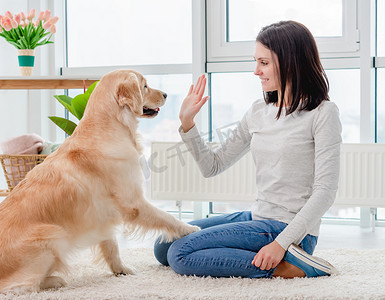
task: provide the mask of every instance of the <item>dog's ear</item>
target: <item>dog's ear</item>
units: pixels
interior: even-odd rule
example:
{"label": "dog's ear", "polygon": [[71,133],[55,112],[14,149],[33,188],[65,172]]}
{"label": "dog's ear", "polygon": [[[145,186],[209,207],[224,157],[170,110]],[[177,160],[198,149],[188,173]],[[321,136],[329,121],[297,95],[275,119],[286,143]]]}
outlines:
{"label": "dog's ear", "polygon": [[143,98],[138,79],[135,74],[129,74],[129,77],[118,85],[116,94],[118,103],[120,107],[128,106],[132,112],[138,115],[143,115]]}

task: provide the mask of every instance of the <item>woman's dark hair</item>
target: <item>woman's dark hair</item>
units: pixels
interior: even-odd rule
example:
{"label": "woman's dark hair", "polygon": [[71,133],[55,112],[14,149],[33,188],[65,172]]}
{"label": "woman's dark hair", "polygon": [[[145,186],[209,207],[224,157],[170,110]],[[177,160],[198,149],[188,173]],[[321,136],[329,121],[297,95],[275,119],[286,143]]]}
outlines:
{"label": "woman's dark hair", "polygon": [[[329,83],[324,70],[321,64],[316,44],[314,38],[309,30],[303,25],[294,21],[282,21],[262,28],[257,37],[256,41],[262,44],[276,54],[278,58],[281,92],[280,106],[277,115],[277,119],[280,117],[284,103],[283,101],[287,84],[291,85],[289,98],[291,101],[290,105],[286,110],[286,115],[290,114],[297,109],[310,111],[319,106],[322,101],[328,100]],[[264,92],[265,103],[278,103],[278,91]]]}

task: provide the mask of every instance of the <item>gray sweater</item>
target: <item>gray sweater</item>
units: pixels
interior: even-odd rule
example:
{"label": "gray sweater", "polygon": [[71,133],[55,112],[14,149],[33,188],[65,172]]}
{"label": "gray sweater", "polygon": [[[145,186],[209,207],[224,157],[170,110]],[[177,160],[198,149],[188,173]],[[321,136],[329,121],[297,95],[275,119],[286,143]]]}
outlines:
{"label": "gray sweater", "polygon": [[272,104],[266,104],[264,100],[257,100],[246,113],[230,137],[223,142],[217,149],[211,150],[201,137],[195,126],[185,134],[180,127],[180,134],[184,142],[198,164],[203,176],[208,177],[214,176],[222,172],[231,166],[250,150],[256,167],[256,183],[258,190],[256,201],[251,208],[253,220],[270,219],[276,220],[289,224],[282,233],[277,236],[276,241],[286,250],[291,243],[298,244],[308,234],[318,236],[321,218],[334,202],[338,186],[340,159],[341,127],[338,108],[333,102],[324,101],[315,109],[311,111],[297,111],[285,117],[284,109],[280,119],[275,119],[279,108]]}

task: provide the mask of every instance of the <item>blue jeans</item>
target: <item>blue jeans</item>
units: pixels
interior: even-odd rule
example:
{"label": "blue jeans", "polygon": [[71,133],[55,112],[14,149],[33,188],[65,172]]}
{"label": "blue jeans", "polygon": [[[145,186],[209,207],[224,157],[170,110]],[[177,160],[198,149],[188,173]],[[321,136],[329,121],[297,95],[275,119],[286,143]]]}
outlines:
{"label": "blue jeans", "polygon": [[[216,277],[237,277],[258,278],[262,277],[269,278],[273,275],[275,268],[268,270],[262,270],[251,264],[254,257],[259,250],[266,245],[274,241],[278,234],[283,231],[287,224],[273,220],[252,220],[251,211],[245,211],[192,221],[190,224],[199,226],[202,230],[193,233],[169,243],[161,243],[161,236],[156,242],[154,248],[154,253],[157,260],[164,265],[169,265],[177,273],[183,275],[209,276]],[[317,237],[308,235],[302,241],[300,245],[307,253],[312,254],[317,242]]]}

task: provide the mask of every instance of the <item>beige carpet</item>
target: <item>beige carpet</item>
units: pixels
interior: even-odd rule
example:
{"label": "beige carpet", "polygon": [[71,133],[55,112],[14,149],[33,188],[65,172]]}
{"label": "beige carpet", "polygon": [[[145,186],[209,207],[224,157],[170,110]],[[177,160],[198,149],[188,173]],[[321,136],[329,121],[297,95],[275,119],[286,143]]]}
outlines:
{"label": "beige carpet", "polygon": [[92,262],[90,252],[81,252],[74,262],[71,275],[64,277],[69,286],[56,290],[48,290],[43,292],[19,294],[11,293],[0,295],[0,299],[217,299],[340,299],[385,299],[385,249],[379,250],[321,250],[316,252],[317,255],[329,260],[341,271],[340,275],[330,277],[310,278],[301,278],[289,280],[281,279],[252,279],[230,278],[209,278],[187,277],[177,275],[170,268],[159,265],[153,256],[151,249],[128,249],[121,252],[125,263],[135,267],[137,271],[136,275],[118,277],[112,276],[106,268],[99,266],[95,266]]}

